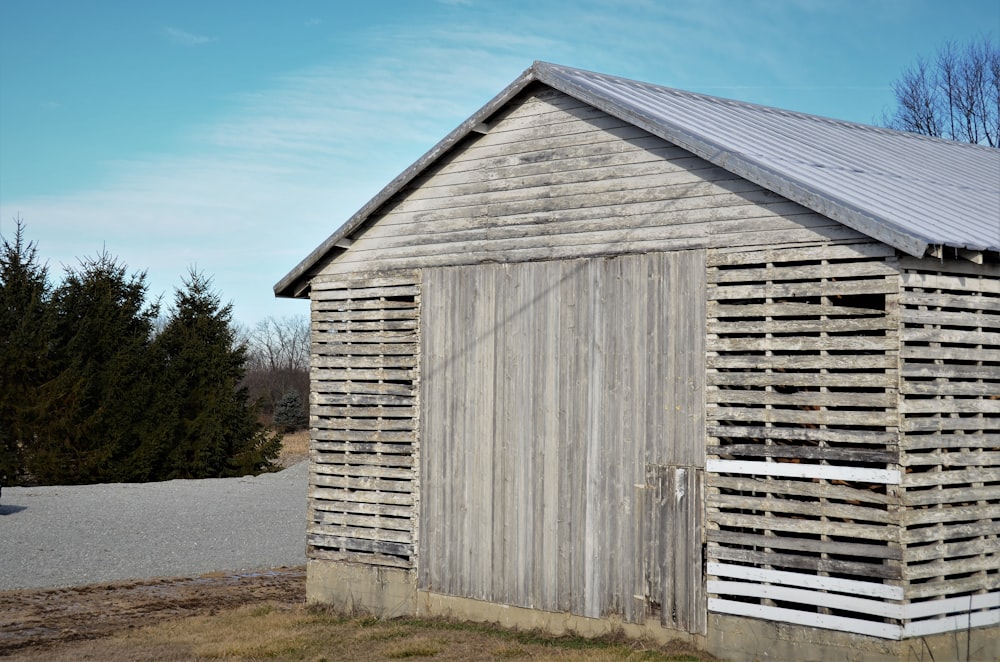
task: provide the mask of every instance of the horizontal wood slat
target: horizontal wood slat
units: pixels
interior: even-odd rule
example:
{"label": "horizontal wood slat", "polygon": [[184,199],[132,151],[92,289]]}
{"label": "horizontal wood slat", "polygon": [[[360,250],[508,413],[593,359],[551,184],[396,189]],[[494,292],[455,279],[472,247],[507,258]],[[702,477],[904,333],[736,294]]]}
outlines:
{"label": "horizontal wood slat", "polygon": [[842,501],[849,503],[864,503],[879,504],[875,507],[886,505],[898,506],[899,499],[882,491],[877,491],[869,484],[861,483],[832,482],[817,480],[801,480],[773,478],[763,480],[749,475],[720,475],[711,473],[708,480],[708,485],[714,488],[742,493],[783,495]]}
{"label": "horizontal wood slat", "polygon": [[928,273],[908,269],[902,275],[902,283],[907,290],[916,288],[968,293],[973,295],[986,294],[1000,294],[1000,278],[993,276],[983,276],[979,277],[963,275],[959,276],[942,273]]}
{"label": "horizontal wood slat", "polygon": [[838,554],[861,557],[882,558],[902,560],[902,549],[897,545],[887,545],[844,542],[805,538],[794,535],[777,535],[778,532],[770,531],[766,535],[713,529],[706,532],[707,541],[743,547],[749,546],[781,550],[794,550],[818,553]]}

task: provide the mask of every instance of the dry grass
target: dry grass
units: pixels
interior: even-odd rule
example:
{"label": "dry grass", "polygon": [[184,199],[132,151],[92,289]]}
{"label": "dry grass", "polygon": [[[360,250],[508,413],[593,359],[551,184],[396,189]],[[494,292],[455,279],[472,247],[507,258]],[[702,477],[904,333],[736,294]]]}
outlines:
{"label": "dry grass", "polygon": [[282,467],[286,468],[309,458],[309,430],[302,430],[284,435],[282,442],[282,448],[278,458],[278,464]]}
{"label": "dry grass", "polygon": [[258,605],[220,612],[214,615],[185,618],[129,632],[116,637],[36,652],[26,651],[13,659],[60,660],[97,659],[118,662],[129,660],[288,660],[316,662],[342,660],[500,660],[612,662],[694,662],[712,660],[682,646],[658,647],[612,639],[588,639],[506,630],[494,626],[438,620],[381,620],[368,617],[343,616],[322,609],[281,605]]}

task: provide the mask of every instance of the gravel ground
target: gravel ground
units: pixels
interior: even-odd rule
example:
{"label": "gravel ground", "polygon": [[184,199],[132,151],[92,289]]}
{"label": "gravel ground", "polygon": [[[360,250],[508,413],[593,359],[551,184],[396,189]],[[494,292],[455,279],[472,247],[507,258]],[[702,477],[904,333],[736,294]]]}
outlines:
{"label": "gravel ground", "polygon": [[4,488],[0,500],[0,591],[22,588],[56,587],[155,577],[190,576],[213,572],[239,572],[304,565],[308,462],[300,462],[280,472],[240,478],[166,481],[157,483]]}

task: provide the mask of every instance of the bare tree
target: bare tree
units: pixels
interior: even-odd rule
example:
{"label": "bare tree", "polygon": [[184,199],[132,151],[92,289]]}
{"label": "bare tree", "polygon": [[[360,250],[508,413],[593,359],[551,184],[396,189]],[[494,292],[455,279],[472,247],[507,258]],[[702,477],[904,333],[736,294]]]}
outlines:
{"label": "bare tree", "polygon": [[906,70],[893,85],[897,106],[891,114],[884,114],[882,123],[890,128],[959,141],[996,147],[1000,146],[1000,50],[993,37],[983,37],[964,46],[949,42],[939,49],[933,62],[919,57],[914,66]]}
{"label": "bare tree", "polygon": [[251,329],[241,328],[240,339],[246,344],[248,357],[245,381],[252,398],[262,403],[264,416],[269,420],[273,415],[277,404],[291,391],[295,391],[304,399],[308,393],[309,386],[310,329],[307,316],[279,318],[267,317]]}
{"label": "bare tree", "polygon": [[259,365],[255,366],[268,370],[308,371],[310,343],[310,329],[306,316],[296,316],[281,318],[269,317],[261,321],[252,329],[247,332],[246,340],[252,357]]}

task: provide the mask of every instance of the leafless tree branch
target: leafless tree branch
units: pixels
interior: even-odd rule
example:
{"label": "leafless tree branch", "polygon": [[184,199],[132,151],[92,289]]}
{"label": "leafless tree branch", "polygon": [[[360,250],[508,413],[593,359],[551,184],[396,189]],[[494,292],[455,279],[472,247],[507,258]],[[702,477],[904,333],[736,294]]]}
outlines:
{"label": "leafless tree branch", "polygon": [[914,66],[906,70],[893,85],[897,106],[891,114],[883,116],[883,124],[890,128],[959,141],[1000,147],[1000,50],[992,37],[986,36],[963,47],[951,42],[945,43],[938,51],[933,62],[918,57]]}

